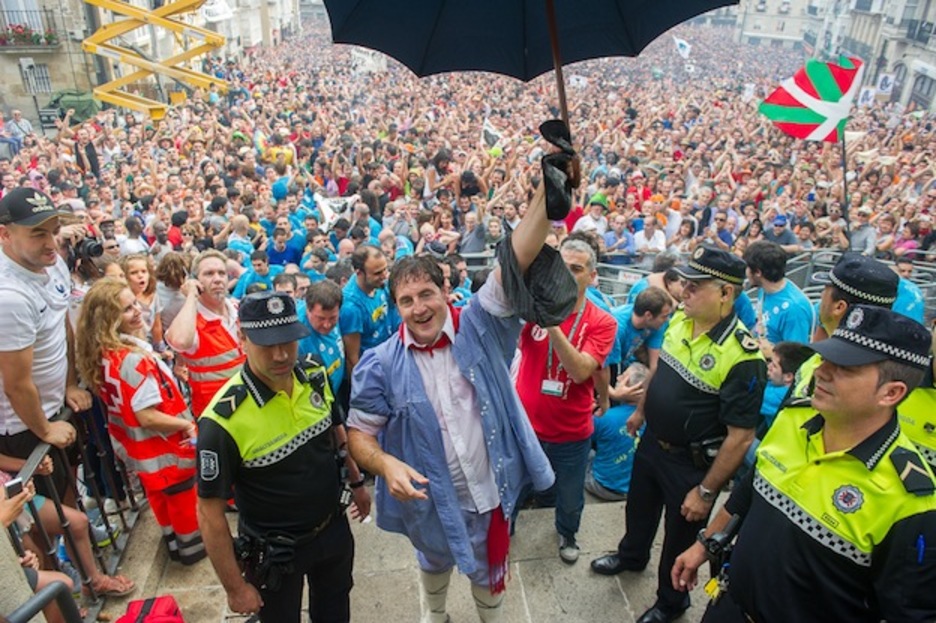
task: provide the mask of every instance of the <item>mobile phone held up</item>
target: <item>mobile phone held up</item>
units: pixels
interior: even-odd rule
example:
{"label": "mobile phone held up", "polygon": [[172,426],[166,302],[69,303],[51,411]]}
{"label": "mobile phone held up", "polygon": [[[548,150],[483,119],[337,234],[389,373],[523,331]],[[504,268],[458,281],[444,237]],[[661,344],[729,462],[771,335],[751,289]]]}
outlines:
{"label": "mobile phone held up", "polygon": [[4,484],[5,493],[7,499],[13,498],[21,493],[23,489],[23,481],[19,478],[14,478]]}

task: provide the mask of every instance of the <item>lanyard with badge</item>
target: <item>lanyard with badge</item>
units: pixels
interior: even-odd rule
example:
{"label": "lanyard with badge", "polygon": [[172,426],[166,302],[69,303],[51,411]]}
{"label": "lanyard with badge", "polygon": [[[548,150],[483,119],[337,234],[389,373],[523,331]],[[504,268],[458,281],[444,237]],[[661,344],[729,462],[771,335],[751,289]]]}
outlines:
{"label": "lanyard with badge", "polygon": [[[547,357],[547,378],[542,381],[541,392],[546,395],[561,397],[564,395],[564,382],[557,379],[563,368],[561,361],[559,361],[556,367],[555,378],[552,377],[553,363],[553,346],[550,339],[548,346]],[[586,304],[583,304],[576,316],[568,336],[569,341],[574,343],[573,340],[583,315]]]}

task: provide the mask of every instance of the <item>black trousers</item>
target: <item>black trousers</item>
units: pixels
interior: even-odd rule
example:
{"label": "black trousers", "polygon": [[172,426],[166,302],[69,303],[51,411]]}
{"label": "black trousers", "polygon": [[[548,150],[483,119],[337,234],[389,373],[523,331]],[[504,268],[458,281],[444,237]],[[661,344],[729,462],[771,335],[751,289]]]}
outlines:
{"label": "black trousers", "polygon": [[669,575],[676,558],[695,542],[698,531],[706,526],[707,519],[688,523],[681,514],[680,508],[688,492],[699,485],[705,476],[706,470],[695,467],[688,452],[672,453],[663,450],[654,436],[648,430],[639,443],[635,456],[631,482],[625,511],[627,531],[618,546],[618,553],[622,561],[630,567],[645,567],[650,559],[650,553],[664,507],[666,511],[664,540],[658,572],[657,598],[661,606],[672,611],[681,611],[689,606],[689,594],[674,589]]}
{"label": "black trousers", "polygon": [[346,516],[342,514],[332,520],[331,524],[312,541],[299,547],[294,558],[294,572],[282,578],[278,591],[259,589],[264,604],[259,614],[261,623],[299,623],[303,588],[306,580],[309,587],[309,620],[313,623],[347,623],[350,619],[350,592],[353,586],[352,572],[353,568],[354,542]]}
{"label": "black trousers", "polygon": [[[67,452],[68,459],[73,466],[78,455],[73,445],[63,451],[54,447],[50,448],[49,455],[53,458],[54,468],[52,475],[48,478],[40,477],[35,478],[36,492],[50,499],[52,495],[48,484],[50,480],[60,498],[63,499],[68,489],[68,476],[64,461],[59,458],[62,452]],[[8,435],[0,435],[0,454],[23,459],[27,459],[35,447],[40,443],[40,439],[30,430],[26,430],[19,433]]]}
{"label": "black trousers", "polygon": [[730,594],[722,596],[716,603],[710,603],[707,608],[700,623],[749,623],[749,619],[745,615],[743,611],[733,600]]}

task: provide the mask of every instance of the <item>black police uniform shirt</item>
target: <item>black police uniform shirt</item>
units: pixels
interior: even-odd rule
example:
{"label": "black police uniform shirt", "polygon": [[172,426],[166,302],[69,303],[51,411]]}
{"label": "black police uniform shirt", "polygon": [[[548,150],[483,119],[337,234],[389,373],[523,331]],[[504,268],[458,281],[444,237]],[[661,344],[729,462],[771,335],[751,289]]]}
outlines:
{"label": "black police uniform shirt", "polygon": [[[333,399],[322,367],[308,373],[298,366],[294,369],[295,379],[292,398],[273,391],[252,372],[246,362],[241,371],[220,391],[199,421],[198,452],[198,497],[229,499],[233,490],[241,521],[257,532],[282,531],[296,537],[314,533],[338,513],[340,482],[330,410]],[[241,451],[249,445],[258,449],[257,459],[244,461]],[[329,412],[323,418],[319,417],[323,408]]]}
{"label": "black police uniform shirt", "polygon": [[647,428],[658,439],[684,449],[691,443],[726,435],[726,427],[755,428],[760,417],[759,413],[766,381],[766,365],[756,341],[743,327],[734,314],[723,319],[706,333],[692,339],[692,320],[679,310],[671,320],[664,339],[657,368],[647,390],[644,411],[647,417]]}

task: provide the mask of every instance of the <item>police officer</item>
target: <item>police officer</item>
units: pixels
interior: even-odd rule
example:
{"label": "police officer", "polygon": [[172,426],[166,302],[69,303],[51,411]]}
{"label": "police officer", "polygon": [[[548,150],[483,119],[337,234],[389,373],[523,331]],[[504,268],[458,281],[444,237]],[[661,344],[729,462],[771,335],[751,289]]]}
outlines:
{"label": "police officer", "polygon": [[626,513],[627,532],[619,544],[617,552],[591,561],[594,572],[610,576],[625,570],[638,572],[646,567],[664,506],[667,512],[656,604],[637,619],[638,623],[660,623],[675,620],[689,607],[688,595],[673,588],[669,574],[676,556],[693,542],[699,529],[704,526],[717,494],[736,471],[754,437],[766,376],[766,365],[755,338],[744,328],[733,311],[734,301],[741,293],[747,265],[731,253],[704,245],[696,249],[687,265],[677,270],[688,281],[683,294],[683,308],[675,313],[664,336],[658,366],[649,383],[644,399],[626,424],[633,435],[643,423],[645,413],[647,427],[636,453]]}
{"label": "police officer", "polygon": [[[851,308],[841,326],[828,339],[813,345],[824,361],[815,371],[815,390],[810,407],[788,408],[775,422],[758,449],[755,467],[699,539],[707,538],[724,529],[734,514],[743,521],[729,564],[727,595],[717,594],[703,621],[742,623],[845,621],[851,623],[936,620],[936,598],[932,586],[936,567],[936,498],[932,473],[899,426],[894,409],[920,381],[928,364],[929,341],[926,329],[917,322],[884,308],[860,305]],[[696,583],[696,571],[705,559],[703,545],[694,544],[675,561],[672,582],[686,591]]]}
{"label": "police officer", "polygon": [[[844,253],[830,272],[814,274],[813,281],[825,284],[819,303],[819,319],[823,338],[831,335],[839,325],[849,307],[856,304],[874,305],[890,309],[897,297],[899,278],[888,266],[877,260],[858,253]],[[815,355],[801,365],[795,376],[791,393],[788,398],[798,400],[808,399],[811,395],[812,374],[822,361],[819,355]]]}
{"label": "police officer", "polygon": [[[198,517],[208,554],[225,590],[231,611],[247,614],[258,613],[265,623],[299,623],[304,577],[310,585],[310,618],[314,623],[349,621],[349,594],[352,587],[353,538],[339,501],[342,492],[332,417],[333,396],[323,366],[304,369],[296,365],[299,339],[308,336],[308,329],[299,322],[294,301],[284,293],[264,292],[246,296],[239,308],[240,334],[247,356],[244,367],[218,393],[201,416],[198,443]],[[240,513],[237,555],[224,514],[232,489]]]}

